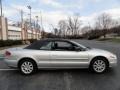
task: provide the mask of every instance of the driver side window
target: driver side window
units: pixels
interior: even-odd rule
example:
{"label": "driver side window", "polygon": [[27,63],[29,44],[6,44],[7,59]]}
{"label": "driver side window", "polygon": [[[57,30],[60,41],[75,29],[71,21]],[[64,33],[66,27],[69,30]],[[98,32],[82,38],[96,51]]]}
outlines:
{"label": "driver side window", "polygon": [[55,41],[53,44],[52,48],[53,50],[62,51],[74,51],[74,47],[71,43],[62,41]]}
{"label": "driver side window", "polygon": [[44,45],[40,47],[40,50],[51,50],[51,48],[52,42],[49,42]]}

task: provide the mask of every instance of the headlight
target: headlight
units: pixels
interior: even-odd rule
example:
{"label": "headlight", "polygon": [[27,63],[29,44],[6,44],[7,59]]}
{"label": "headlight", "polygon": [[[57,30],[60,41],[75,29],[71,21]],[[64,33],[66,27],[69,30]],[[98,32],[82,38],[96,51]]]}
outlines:
{"label": "headlight", "polygon": [[116,59],[117,58],[116,55],[110,54],[109,57],[113,59]]}

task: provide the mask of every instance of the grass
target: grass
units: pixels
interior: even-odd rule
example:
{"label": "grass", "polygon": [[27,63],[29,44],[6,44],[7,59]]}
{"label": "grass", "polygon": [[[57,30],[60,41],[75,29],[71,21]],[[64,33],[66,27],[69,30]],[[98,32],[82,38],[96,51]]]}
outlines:
{"label": "grass", "polygon": [[110,39],[111,42],[115,42],[120,43],[120,38],[114,38]]}
{"label": "grass", "polygon": [[111,42],[120,43],[120,38],[106,38],[104,39],[103,37],[102,39],[98,39],[98,41],[107,41]]}

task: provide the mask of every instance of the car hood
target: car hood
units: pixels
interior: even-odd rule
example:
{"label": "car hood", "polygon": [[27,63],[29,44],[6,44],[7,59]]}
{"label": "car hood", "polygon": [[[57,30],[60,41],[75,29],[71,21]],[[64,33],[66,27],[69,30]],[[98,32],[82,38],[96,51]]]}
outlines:
{"label": "car hood", "polygon": [[116,55],[114,54],[113,53],[106,50],[99,49],[95,48],[92,48],[88,50],[89,55],[90,54],[99,55]]}

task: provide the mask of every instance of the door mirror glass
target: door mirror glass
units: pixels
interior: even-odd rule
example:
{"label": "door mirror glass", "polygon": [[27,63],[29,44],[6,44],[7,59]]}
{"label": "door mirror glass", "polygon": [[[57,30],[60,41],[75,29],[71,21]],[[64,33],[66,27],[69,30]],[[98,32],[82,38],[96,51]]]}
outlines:
{"label": "door mirror glass", "polygon": [[83,48],[79,47],[75,47],[75,51],[87,51]]}
{"label": "door mirror glass", "polygon": [[81,51],[81,48],[79,47],[75,47],[75,51]]}

